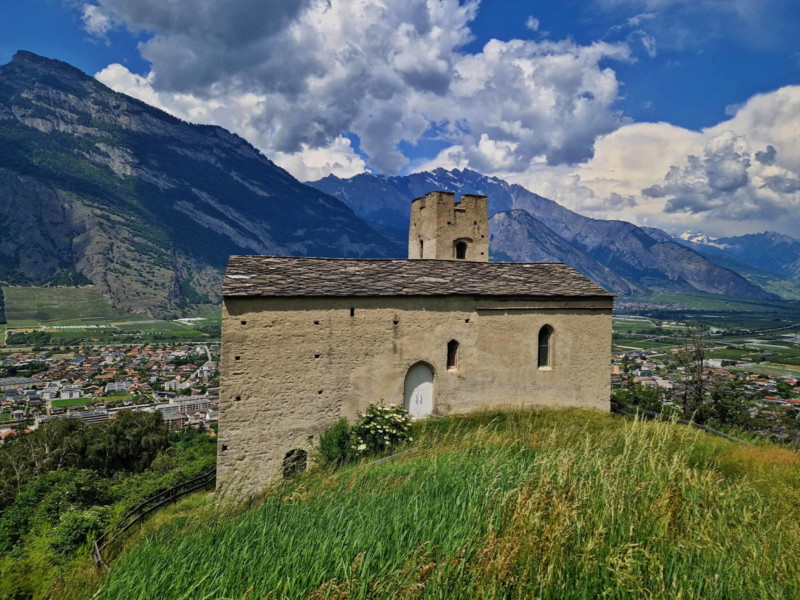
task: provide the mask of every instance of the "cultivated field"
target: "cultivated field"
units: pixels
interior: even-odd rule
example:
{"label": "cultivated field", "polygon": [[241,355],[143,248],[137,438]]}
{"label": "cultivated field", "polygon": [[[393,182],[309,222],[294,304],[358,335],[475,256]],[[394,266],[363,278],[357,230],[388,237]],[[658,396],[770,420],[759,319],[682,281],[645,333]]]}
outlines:
{"label": "cultivated field", "polygon": [[788,301],[754,301],[731,298],[669,294],[653,294],[643,300],[640,306],[625,308],[625,314],[615,315],[613,322],[614,337],[613,342],[615,350],[639,349],[644,350],[678,348],[683,347],[688,326],[699,325],[705,328],[704,338],[707,343],[716,347],[711,353],[711,357],[739,360],[762,359],[779,364],[800,366],[800,344],[793,343],[787,334],[800,332],[800,303]]}
{"label": "cultivated field", "polygon": [[68,345],[84,343],[127,343],[168,341],[172,342],[213,340],[219,337],[208,326],[218,326],[220,319],[219,307],[208,307],[200,314],[195,313],[185,316],[202,317],[207,320],[185,324],[149,318],[142,315],[122,315],[92,286],[78,287],[4,287],[7,326],[3,326],[3,339],[8,346],[25,346]]}
{"label": "cultivated field", "polygon": [[10,328],[33,327],[44,324],[61,325],[96,323],[103,323],[111,319],[120,319],[124,318],[97,289],[92,286],[80,287],[4,287],[6,319]]}

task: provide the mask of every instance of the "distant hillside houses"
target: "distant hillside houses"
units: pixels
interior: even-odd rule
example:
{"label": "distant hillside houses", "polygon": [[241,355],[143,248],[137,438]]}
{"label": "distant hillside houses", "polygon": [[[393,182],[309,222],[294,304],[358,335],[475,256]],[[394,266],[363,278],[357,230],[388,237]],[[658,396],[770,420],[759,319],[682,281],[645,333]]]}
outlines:
{"label": "distant hillside houses", "polygon": [[[219,345],[134,344],[130,346],[89,348],[76,352],[55,350],[47,352],[13,352],[0,361],[0,366],[19,371],[28,365],[37,364],[36,377],[14,377],[0,378],[0,432],[33,428],[56,418],[74,418],[90,424],[107,420],[124,410],[158,410],[170,421],[170,427],[197,425],[217,418],[218,372],[216,359],[219,351]],[[176,358],[184,359],[185,364],[174,364]],[[179,420],[172,415],[184,415]]]}
{"label": "distant hillside houses", "polygon": [[128,391],[134,384],[129,381],[122,381],[118,382],[113,382],[106,384],[105,389],[104,387],[106,393],[125,391]]}

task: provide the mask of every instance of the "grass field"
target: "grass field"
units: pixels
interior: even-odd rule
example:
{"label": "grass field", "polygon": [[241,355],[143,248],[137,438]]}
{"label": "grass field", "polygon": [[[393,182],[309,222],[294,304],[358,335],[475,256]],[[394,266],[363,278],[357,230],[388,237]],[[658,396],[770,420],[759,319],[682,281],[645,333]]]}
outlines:
{"label": "grass field", "polygon": [[652,330],[656,325],[650,320],[632,320],[621,318],[615,318],[613,320],[613,327],[614,331],[629,333],[634,333]]}
{"label": "grass field", "polygon": [[93,402],[93,398],[87,398],[66,399],[52,400],[52,406],[55,408],[67,408],[79,406],[84,406]]}
{"label": "grass field", "polygon": [[800,366],[795,366],[782,364],[766,363],[762,363],[759,365],[755,365],[747,367],[747,372],[762,373],[768,375],[785,375],[787,374],[795,376],[800,376]]}
{"label": "grass field", "polygon": [[353,465],[334,472],[315,470],[269,492],[259,503],[222,513],[209,495],[194,497],[135,539],[107,573],[85,584],[69,579],[57,597],[126,600],[310,598],[314,599],[451,598],[488,599],[537,598],[543,600],[673,598],[720,600],[752,598],[795,600],[800,596],[800,522],[795,518],[800,501],[800,455],[775,446],[742,447],[689,428],[667,423],[632,422],[607,414],[574,410],[552,411],[540,410],[427,421],[416,426],[416,452],[381,466]]}
{"label": "grass field", "polygon": [[124,318],[97,289],[91,286],[81,287],[3,287],[5,298],[5,309],[8,326],[16,328],[35,326],[44,324],[61,325],[88,323],[101,324],[111,320],[120,320]]}
{"label": "grass field", "polygon": [[623,349],[634,348],[643,350],[660,349],[665,349],[678,346],[682,343],[678,340],[670,341],[649,341],[641,339],[630,338],[630,339],[625,338],[623,339],[617,339],[613,340],[613,347],[619,347]]}
{"label": "grass field", "polygon": [[794,311],[799,309],[797,302],[778,300],[758,300],[707,294],[685,294],[670,292],[657,292],[635,299],[650,302],[683,304],[694,310],[703,310],[719,312],[728,312],[732,311],[743,312],[774,313],[782,313],[794,306]]}
{"label": "grass field", "polygon": [[[121,343],[171,341],[201,341],[210,339],[209,335],[193,326],[168,321],[149,319],[140,315],[124,315],[116,311],[107,300],[92,286],[78,287],[4,287],[7,327],[14,334],[8,345],[68,345],[82,343]],[[204,316],[208,320],[197,322],[198,326],[221,320],[219,307],[205,307],[193,316]],[[15,334],[42,331],[48,336],[43,340],[29,341]],[[70,329],[58,329],[68,325],[85,327]],[[102,327],[87,327],[95,324]],[[2,332],[5,340],[5,325]]]}

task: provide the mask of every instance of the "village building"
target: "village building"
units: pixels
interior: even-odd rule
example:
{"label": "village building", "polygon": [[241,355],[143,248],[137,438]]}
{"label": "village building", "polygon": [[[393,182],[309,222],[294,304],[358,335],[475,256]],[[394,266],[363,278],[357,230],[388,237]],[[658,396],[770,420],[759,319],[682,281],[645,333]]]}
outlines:
{"label": "village building", "polygon": [[489,263],[489,234],[486,196],[463,195],[459,203],[452,193],[434,192],[412,202],[408,260],[365,260],[297,257],[231,256],[224,281],[218,467],[218,488],[249,495],[281,477],[285,466],[305,462],[318,442],[319,436],[343,416],[352,421],[372,403],[404,405],[415,418],[466,413],[485,408],[538,406],[583,407],[609,411],[612,295],[561,263]]}

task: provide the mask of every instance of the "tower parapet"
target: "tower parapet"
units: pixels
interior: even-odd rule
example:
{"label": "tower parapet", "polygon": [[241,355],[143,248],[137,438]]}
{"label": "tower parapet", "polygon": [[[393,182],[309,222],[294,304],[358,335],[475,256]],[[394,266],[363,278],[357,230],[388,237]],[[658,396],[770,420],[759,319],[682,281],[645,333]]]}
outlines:
{"label": "tower parapet", "polygon": [[484,262],[489,261],[488,232],[488,197],[480,195],[462,194],[461,199],[458,203],[453,192],[435,191],[412,201],[409,234],[408,259],[462,260]]}

